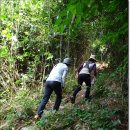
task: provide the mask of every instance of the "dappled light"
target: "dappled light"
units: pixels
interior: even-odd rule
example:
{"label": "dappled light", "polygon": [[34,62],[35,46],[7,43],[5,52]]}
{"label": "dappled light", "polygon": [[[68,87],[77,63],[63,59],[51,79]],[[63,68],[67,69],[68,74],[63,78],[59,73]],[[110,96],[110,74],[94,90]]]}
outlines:
{"label": "dappled light", "polygon": [[1,11],[0,16],[0,94],[0,129],[3,130],[128,130],[128,46],[128,2],[120,0],[92,0],[55,0],[0,0],[0,7]]}

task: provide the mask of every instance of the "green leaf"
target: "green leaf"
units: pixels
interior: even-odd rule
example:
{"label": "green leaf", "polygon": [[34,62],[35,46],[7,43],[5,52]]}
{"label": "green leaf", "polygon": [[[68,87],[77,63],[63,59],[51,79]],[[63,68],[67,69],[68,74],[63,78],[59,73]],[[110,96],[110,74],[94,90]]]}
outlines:
{"label": "green leaf", "polygon": [[98,128],[98,130],[103,130],[103,128]]}
{"label": "green leaf", "polygon": [[6,19],[6,15],[0,15],[0,19]]}
{"label": "green leaf", "polygon": [[8,56],[8,50],[6,46],[4,46],[0,48],[0,58],[7,58]]}

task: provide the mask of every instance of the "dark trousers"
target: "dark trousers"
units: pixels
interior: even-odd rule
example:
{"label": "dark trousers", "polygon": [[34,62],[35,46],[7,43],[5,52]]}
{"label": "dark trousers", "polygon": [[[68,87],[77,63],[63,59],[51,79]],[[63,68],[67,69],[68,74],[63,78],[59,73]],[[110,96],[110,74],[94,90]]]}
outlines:
{"label": "dark trousers", "polygon": [[85,94],[85,98],[89,98],[91,85],[91,79],[89,74],[79,74],[78,79],[78,87],[74,90],[73,95],[73,96],[75,99],[77,94],[81,89],[81,87],[83,83],[84,81],[86,85],[87,86]]}
{"label": "dark trousers", "polygon": [[58,111],[59,109],[60,104],[61,102],[62,96],[62,92],[61,83],[56,81],[47,81],[46,84],[43,98],[38,108],[38,115],[41,116],[46,105],[53,91],[54,91],[56,95],[56,99],[55,104],[53,108],[54,110]]}

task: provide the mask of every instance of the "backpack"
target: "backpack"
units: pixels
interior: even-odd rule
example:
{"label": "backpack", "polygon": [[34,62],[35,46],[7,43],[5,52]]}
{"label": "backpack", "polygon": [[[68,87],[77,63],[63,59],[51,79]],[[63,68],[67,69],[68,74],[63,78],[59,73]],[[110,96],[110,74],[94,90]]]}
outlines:
{"label": "backpack", "polygon": [[86,68],[90,71],[88,72],[91,73],[94,67],[95,63],[89,62],[91,61],[88,61],[84,63],[86,64],[82,67],[84,68]]}

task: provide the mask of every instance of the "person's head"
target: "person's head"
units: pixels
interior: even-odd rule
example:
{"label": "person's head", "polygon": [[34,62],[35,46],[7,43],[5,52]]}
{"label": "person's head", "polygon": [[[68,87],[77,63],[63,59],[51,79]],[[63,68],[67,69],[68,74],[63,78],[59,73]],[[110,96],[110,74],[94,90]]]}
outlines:
{"label": "person's head", "polygon": [[91,55],[89,59],[91,61],[96,62],[96,60],[95,55]]}
{"label": "person's head", "polygon": [[63,63],[67,65],[67,66],[71,66],[72,63],[70,58],[65,58],[63,61]]}

